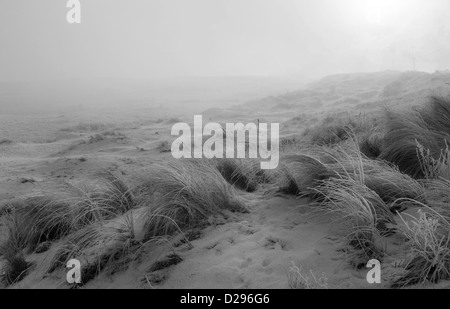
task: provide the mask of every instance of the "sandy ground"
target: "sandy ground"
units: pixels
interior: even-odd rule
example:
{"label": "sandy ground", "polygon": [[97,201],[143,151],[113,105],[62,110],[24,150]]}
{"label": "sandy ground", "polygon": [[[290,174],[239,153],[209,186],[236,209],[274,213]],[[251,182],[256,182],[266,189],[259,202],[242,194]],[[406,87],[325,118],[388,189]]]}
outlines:
{"label": "sandy ground", "polygon": [[[239,192],[249,210],[248,214],[229,213],[225,215],[211,218],[209,227],[195,232],[191,242],[193,247],[171,245],[181,258],[182,262],[151,274],[147,273],[149,266],[170,250],[168,245],[159,245],[139,263],[134,263],[129,269],[110,276],[102,274],[87,284],[87,288],[289,288],[288,273],[293,264],[300,267],[304,273],[327,277],[328,286],[332,288],[388,288],[389,278],[397,272],[405,253],[403,240],[395,236],[384,240],[388,257],[382,263],[382,285],[369,285],[366,280],[367,268],[358,269],[350,265],[342,235],[343,223],[334,221],[330,216],[315,212],[311,213],[310,201],[283,196],[267,195],[264,187],[253,193]],[[150,113],[129,113],[84,114],[39,116],[1,115],[0,120],[0,196],[1,202],[43,191],[50,191],[65,182],[79,182],[94,176],[99,169],[106,169],[120,174],[132,184],[136,174],[153,163],[171,159],[170,153],[165,152],[173,139],[170,135],[172,121],[155,119]],[[315,101],[311,99],[311,105],[292,113],[289,106],[277,114],[268,109],[265,114],[249,114],[248,110],[253,108],[251,103],[238,112],[240,121],[260,119],[265,120],[292,120],[283,124],[281,134],[286,136],[298,134],[307,126],[315,123],[322,112],[316,111],[313,117],[309,114]],[[30,257],[41,264],[13,288],[69,288],[63,271],[45,277],[43,273],[51,251]],[[223,122],[233,116],[224,114],[219,110],[211,111],[208,119]],[[373,88],[364,86],[358,93],[371,97]],[[342,98],[333,96],[326,108],[341,102]],[[6,238],[4,225],[0,224],[0,241]],[[449,283],[443,282],[437,287],[450,287]],[[287,98],[290,103],[295,103],[293,99]],[[409,209],[412,215],[417,210]]]}
{"label": "sandy ground", "polygon": [[[211,225],[199,231],[192,241],[193,248],[179,247],[175,249],[182,259],[181,263],[158,272],[159,280],[147,281],[145,277],[149,262],[143,262],[113,276],[100,276],[87,284],[86,288],[122,288],[126,287],[147,288],[289,288],[288,277],[289,270],[294,264],[302,268],[305,273],[328,278],[328,287],[343,288],[380,288],[386,285],[372,286],[366,282],[366,270],[356,270],[349,264],[340,235],[343,225],[334,222],[328,215],[312,213],[307,200],[265,194],[265,187],[254,193],[238,193],[250,211],[246,214],[229,213],[225,216],[211,218]],[[67,128],[68,123],[52,118],[35,121],[23,120],[28,126],[22,130],[28,134],[39,132],[40,141],[32,142],[37,137],[16,133],[24,140],[0,145],[0,197],[3,201],[20,196],[47,191],[64,182],[76,182],[91,177],[101,168],[120,173],[132,182],[134,173],[154,162],[170,160],[170,153],[161,152],[160,143],[170,139],[170,125],[157,123],[130,126],[125,123],[116,122],[115,127],[91,132],[64,132],[59,130]],[[43,267],[37,268],[24,280],[14,286],[18,288],[67,288],[63,272],[43,279]],[[44,264],[51,252],[34,256],[39,265]],[[392,252],[397,254],[402,245],[399,240],[393,247]],[[45,133],[50,140],[42,143]],[[111,131],[116,133],[102,134]],[[35,123],[36,127],[30,128]]]}

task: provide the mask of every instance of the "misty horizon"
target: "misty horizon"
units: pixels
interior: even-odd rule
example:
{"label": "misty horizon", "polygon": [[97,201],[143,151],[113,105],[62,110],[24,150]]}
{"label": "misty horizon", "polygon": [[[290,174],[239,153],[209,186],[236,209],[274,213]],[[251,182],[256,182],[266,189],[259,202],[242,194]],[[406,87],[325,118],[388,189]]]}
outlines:
{"label": "misty horizon", "polygon": [[36,2],[20,0],[0,3],[0,38],[2,42],[0,81],[28,81],[111,78],[146,80],[178,77],[245,76],[266,76],[295,78],[311,80],[334,74],[391,70],[400,71],[416,70],[428,72],[450,69],[450,60],[447,56],[450,50],[450,44],[445,38],[450,32],[445,12],[450,8],[449,1],[400,0],[394,1],[376,0],[301,0],[278,1],[268,0],[225,1],[221,0],[163,1],[119,1],[115,0],[81,1],[81,24],[70,25],[65,21],[67,10],[65,1],[48,0]]}

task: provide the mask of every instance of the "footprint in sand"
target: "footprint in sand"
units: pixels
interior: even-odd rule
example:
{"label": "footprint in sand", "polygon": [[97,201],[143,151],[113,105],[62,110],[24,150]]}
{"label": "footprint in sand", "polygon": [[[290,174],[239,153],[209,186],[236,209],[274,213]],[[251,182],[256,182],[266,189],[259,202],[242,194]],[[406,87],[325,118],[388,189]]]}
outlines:
{"label": "footprint in sand", "polygon": [[168,278],[169,274],[169,268],[182,262],[183,260],[181,257],[175,254],[170,254],[162,259],[154,263],[147,269],[145,273],[140,280],[141,284],[148,285],[153,288],[153,286],[162,284]]}
{"label": "footprint in sand", "polygon": [[243,275],[239,275],[237,278],[238,282],[242,284],[245,283],[245,277]]}
{"label": "footprint in sand", "polygon": [[268,249],[274,250],[275,249],[280,249],[285,251],[289,250],[289,246],[290,246],[289,242],[275,237],[274,236],[270,236],[266,238],[264,243],[263,246]]}
{"label": "footprint in sand", "polygon": [[339,237],[330,235],[324,238],[328,240],[331,242],[337,242],[341,239]]}
{"label": "footprint in sand", "polygon": [[249,257],[246,260],[238,266],[241,269],[246,268],[253,264],[254,264],[253,259]]}
{"label": "footprint in sand", "polygon": [[215,241],[217,242],[214,242],[204,247],[205,249],[210,250],[216,248],[219,244],[219,242]]}
{"label": "footprint in sand", "polygon": [[251,280],[247,280],[241,279],[245,281],[237,288],[242,289],[249,289],[249,288],[251,284]]}
{"label": "footprint in sand", "polygon": [[224,247],[221,243],[217,241],[218,242],[214,242],[204,247],[206,250],[210,250],[214,249],[214,253],[217,255],[221,255],[223,252]]}
{"label": "footprint in sand", "polygon": [[273,272],[274,271],[272,267],[270,267],[270,265],[272,262],[273,261],[269,258],[266,258],[262,261],[261,266],[263,267],[262,271],[267,275],[271,275]]}
{"label": "footprint in sand", "polygon": [[262,262],[262,266],[265,267],[269,266],[272,262],[273,261],[269,258],[265,258]]}
{"label": "footprint in sand", "polygon": [[243,221],[238,224],[238,231],[243,234],[247,235],[251,235],[256,233],[256,230],[252,227],[253,226],[246,221]]}

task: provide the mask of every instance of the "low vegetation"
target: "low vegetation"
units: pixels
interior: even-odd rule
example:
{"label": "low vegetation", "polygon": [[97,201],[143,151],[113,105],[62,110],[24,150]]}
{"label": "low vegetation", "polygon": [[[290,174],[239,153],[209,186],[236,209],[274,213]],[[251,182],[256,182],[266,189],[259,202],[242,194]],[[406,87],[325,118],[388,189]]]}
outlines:
{"label": "low vegetation", "polygon": [[428,282],[437,283],[441,280],[446,280],[450,279],[450,223],[441,215],[437,212],[426,207],[428,206],[423,205],[428,211],[420,211],[420,218],[413,218],[412,222],[408,224],[404,221],[406,228],[403,233],[407,239],[410,250],[408,254],[408,258],[404,274],[393,282],[393,287],[403,287],[416,284],[424,284]]}
{"label": "low vegetation", "polygon": [[[407,241],[407,262],[403,273],[391,283],[393,287],[402,287],[430,282],[436,283],[444,279],[449,279],[449,254],[450,232],[448,203],[450,202],[448,133],[450,128],[450,100],[433,97],[425,106],[408,111],[399,111],[385,110],[387,129],[384,133],[375,122],[368,122],[357,129],[347,118],[342,120],[343,125],[335,126],[336,121],[327,120],[328,127],[306,132],[310,142],[323,147],[316,148],[307,155],[297,155],[296,160],[289,158],[285,160],[286,171],[283,179],[286,184],[279,187],[283,192],[298,194],[307,192],[322,209],[335,214],[337,218],[344,221],[348,229],[346,243],[353,248],[350,255],[350,264],[361,268],[369,259],[376,258],[382,261],[385,253],[382,239],[395,233],[403,235]],[[404,228],[398,226],[393,217],[409,207],[422,208],[419,218],[412,217],[409,223],[404,220]]]}
{"label": "low vegetation", "polygon": [[227,182],[213,165],[205,161],[185,161],[181,162],[173,162],[162,165],[156,165],[150,178],[151,188],[153,195],[149,204],[147,205],[146,238],[150,238],[155,236],[168,235],[178,230],[196,226],[203,223],[211,215],[216,214],[224,210],[245,212],[246,208],[238,198],[232,186]]}
{"label": "low vegetation", "polygon": [[93,122],[89,123],[80,123],[76,125],[67,127],[61,129],[62,132],[79,132],[86,133],[104,130],[108,129],[112,127],[112,124],[103,123],[97,122]]}
{"label": "low vegetation", "polygon": [[[344,242],[350,265],[361,269],[371,259],[385,260],[386,251],[385,240],[395,234],[405,240],[406,262],[401,274],[391,282],[394,288],[450,280],[450,154],[448,143],[450,136],[450,99],[433,97],[423,106],[407,110],[385,110],[370,116],[362,114],[340,114],[326,117],[319,125],[305,130],[301,138],[290,140],[283,146],[279,168],[273,171],[262,171],[257,160],[229,159],[169,161],[150,165],[133,178],[133,185],[110,171],[102,171],[92,180],[77,184],[67,184],[51,194],[43,193],[16,199],[1,207],[1,215],[8,228],[8,238],[0,247],[0,254],[4,262],[1,279],[5,285],[12,285],[24,279],[35,265],[31,257],[47,251],[51,258],[45,273],[54,273],[64,268],[68,260],[75,258],[83,260],[83,285],[102,273],[113,274],[127,268],[155,244],[167,243],[178,237],[178,244],[190,244],[186,232],[207,227],[212,217],[249,211],[243,201],[251,192],[308,198],[315,212],[329,214],[345,228]],[[291,288],[328,288],[327,278],[304,272],[294,264],[289,271],[288,281]],[[87,132],[107,129],[99,124],[81,124],[64,130],[68,132]],[[151,266],[148,272],[157,272],[163,267],[181,262],[181,258],[174,251],[169,261]],[[387,97],[398,95],[393,85],[383,89],[383,95]],[[418,217],[403,214],[404,210],[412,207],[421,209]],[[164,141],[155,147],[162,152],[168,151],[168,143]],[[179,119],[169,119],[165,123],[176,123]]]}
{"label": "low vegetation", "polygon": [[3,138],[4,139],[0,139],[0,145],[9,145],[13,143],[13,141],[9,139]]}
{"label": "low vegetation", "polygon": [[323,274],[319,277],[314,274],[312,270],[309,271],[309,273],[303,271],[301,267],[296,266],[293,262],[288,274],[288,282],[291,289],[329,289],[328,278]]}
{"label": "low vegetation", "polygon": [[388,121],[388,130],[384,139],[384,148],[380,158],[393,163],[403,172],[408,174],[415,178],[424,178],[425,176],[418,153],[420,149],[418,146],[422,147],[422,151],[426,152],[435,159],[438,159],[443,151],[447,148],[447,141],[450,140],[450,103],[447,99],[433,97],[425,106],[405,114],[405,111],[395,112],[391,111],[387,113]]}
{"label": "low vegetation", "polygon": [[217,169],[226,181],[232,185],[242,190],[249,192],[253,192],[257,190],[260,184],[267,183],[271,183],[271,176],[265,171],[260,168],[260,162],[257,160],[235,159],[217,159],[214,163]]}
{"label": "low vegetation", "polygon": [[[0,251],[5,261],[5,281],[8,285],[19,281],[25,277],[32,264],[24,259],[25,254],[33,252],[44,252],[50,248],[41,249],[40,244],[53,243],[52,257],[46,273],[52,273],[65,267],[67,261],[73,258],[81,259],[84,266],[82,271],[83,285],[101,273],[112,274],[126,268],[150,245],[161,240],[180,235],[191,228],[205,226],[210,216],[219,215],[226,211],[237,212],[247,212],[246,207],[238,197],[233,186],[224,179],[215,165],[207,161],[183,161],[152,166],[136,186],[131,189],[122,178],[107,171],[101,171],[95,180],[79,185],[65,185],[61,194],[32,196],[14,201],[8,206],[11,210],[6,218],[9,228],[9,239],[0,247]],[[187,238],[184,243],[190,244]]]}

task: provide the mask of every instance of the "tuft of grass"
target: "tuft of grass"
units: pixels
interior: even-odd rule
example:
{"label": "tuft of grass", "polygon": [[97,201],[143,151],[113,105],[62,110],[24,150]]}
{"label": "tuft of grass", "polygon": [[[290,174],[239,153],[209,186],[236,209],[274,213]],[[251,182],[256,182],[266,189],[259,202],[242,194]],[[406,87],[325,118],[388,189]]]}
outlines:
{"label": "tuft of grass", "polygon": [[171,144],[166,140],[164,141],[162,141],[158,144],[157,149],[161,153],[171,152]]}
{"label": "tuft of grass", "polygon": [[150,272],[149,273],[158,271],[169,267],[173,265],[176,265],[183,261],[181,257],[177,254],[171,253],[163,259],[155,262],[150,267],[146,272]]}
{"label": "tuft of grass", "polygon": [[413,218],[412,222],[409,224],[401,217],[407,229],[403,231],[410,247],[408,262],[405,268],[405,273],[399,278],[394,281],[392,285],[395,288],[418,284],[423,284],[427,282],[436,283],[441,280],[446,280],[450,278],[450,224],[445,218],[435,211],[425,205],[421,205],[430,211],[427,212],[419,211],[419,219]]}
{"label": "tuft of grass", "polygon": [[301,267],[296,266],[294,262],[292,262],[292,265],[289,270],[288,275],[288,282],[291,289],[328,289],[329,287],[328,282],[328,278],[323,273],[320,277],[316,277],[311,269],[308,273],[303,272]]}
{"label": "tuft of grass", "polygon": [[401,198],[415,199],[420,201],[424,201],[425,190],[422,184],[408,175],[401,173],[396,167],[381,161],[372,161],[372,170],[366,172],[365,181],[365,185],[372,190],[377,193],[384,202],[390,205],[391,208],[395,206],[398,207],[398,203]]}
{"label": "tuft of grass", "polygon": [[21,249],[27,249],[32,253],[40,243],[56,241],[72,233],[89,225],[116,217],[125,213],[135,206],[135,200],[130,190],[122,179],[108,172],[102,172],[97,183],[90,186],[67,186],[62,197],[54,196],[39,195],[23,198],[12,202],[10,208],[11,213],[6,220],[10,227],[10,235],[6,243],[13,241]]}
{"label": "tuft of grass", "polygon": [[0,145],[9,145],[13,143],[13,141],[9,139],[3,138],[4,139],[0,139]]}
{"label": "tuft of grass", "polygon": [[375,159],[379,157],[381,155],[382,151],[383,141],[383,137],[381,133],[366,133],[360,137],[359,147],[362,154],[371,159]]}
{"label": "tuft of grass", "polygon": [[442,149],[440,155],[435,159],[432,155],[429,149],[425,149],[418,141],[417,144],[417,155],[419,159],[420,167],[424,178],[429,180],[432,179],[440,179],[438,178],[450,179],[450,152],[446,139],[445,142],[445,149]]}
{"label": "tuft of grass", "polygon": [[70,209],[68,204],[53,198],[45,196],[35,196],[13,202],[12,206],[13,208],[12,213],[6,218],[10,228],[9,238],[6,242],[14,242],[18,248],[23,249],[27,248],[31,252],[42,242],[57,240],[69,234],[72,227],[72,222],[70,214]]}
{"label": "tuft of grass", "polygon": [[328,116],[323,119],[322,123],[312,128],[306,130],[303,135],[308,138],[313,145],[326,146],[332,147],[331,146],[339,144],[348,140],[353,136],[348,132],[353,132],[357,135],[368,135],[378,130],[376,123],[376,119],[370,118],[364,114],[352,115],[348,113],[338,114],[339,115]]}
{"label": "tuft of grass", "polygon": [[447,142],[450,138],[450,100],[442,98],[433,97],[429,103],[421,109],[408,113],[401,112],[395,113],[391,111],[387,112],[388,126],[388,130],[384,139],[384,148],[380,158],[393,163],[398,166],[401,171],[415,178],[423,178],[426,176],[423,170],[422,162],[418,150],[418,143],[422,148],[422,153],[426,153],[437,161],[440,156],[447,147]]}
{"label": "tuft of grass", "polygon": [[424,189],[422,184],[411,177],[401,172],[397,167],[382,160],[374,160],[367,158],[364,154],[360,152],[358,141],[355,135],[352,135],[352,140],[341,146],[330,149],[324,149],[322,156],[324,162],[327,162],[326,167],[336,175],[343,176],[350,178],[363,184],[373,191],[386,203],[392,203],[391,207],[393,207],[396,201],[400,198],[411,198],[423,201]]}
{"label": "tuft of grass", "polygon": [[424,184],[426,188],[425,194],[425,198],[427,205],[440,214],[446,221],[450,222],[450,180],[442,178],[438,179],[425,180]]}
{"label": "tuft of grass", "polygon": [[327,167],[318,160],[309,155],[289,155],[282,158],[281,163],[280,175],[278,183],[281,192],[283,193],[295,195],[309,195],[311,192],[311,188],[315,186],[320,181],[329,178],[331,175]]}
{"label": "tuft of grass", "polygon": [[95,278],[103,271],[111,275],[126,268],[136,258],[136,254],[143,244],[135,238],[133,213],[130,213],[117,220],[105,222],[89,226],[72,234],[60,245],[52,259],[49,268],[46,272],[51,273],[60,268],[63,268],[68,261],[73,258],[79,259],[82,263],[81,277],[83,285]]}
{"label": "tuft of grass", "polygon": [[314,190],[324,196],[324,200],[321,204],[326,211],[335,215],[339,220],[345,223],[347,230],[346,240],[348,245],[357,250],[352,256],[352,260],[362,260],[367,261],[374,258],[381,260],[384,255],[383,248],[378,244],[382,236],[390,232],[390,226],[394,224],[394,220],[392,214],[379,196],[364,185],[351,179],[331,179],[321,182],[323,183]]}
{"label": "tuft of grass", "polygon": [[103,194],[105,197],[105,203],[117,213],[122,214],[127,212],[135,206],[135,202],[134,197],[131,190],[124,180],[121,177],[106,170],[102,170],[98,175],[100,180],[104,185],[104,189]]}
{"label": "tuft of grass", "polygon": [[101,231],[100,225],[92,225],[79,230],[71,234],[67,237],[62,245],[60,245],[55,255],[52,259],[50,266],[47,272],[51,273],[57,269],[65,266],[67,261],[73,258],[79,258],[84,250],[93,247],[97,244],[98,239],[100,239]]}
{"label": "tuft of grass", "polygon": [[11,202],[7,202],[0,205],[0,217],[8,215],[12,213],[14,207],[12,203]]}
{"label": "tuft of grass", "polygon": [[260,167],[259,162],[255,160],[245,159],[216,159],[214,163],[213,163],[216,167],[225,180],[232,185],[242,190],[249,192],[255,192],[258,188],[259,184],[263,183],[270,182],[270,177]]}
{"label": "tuft of grass", "polygon": [[225,210],[245,212],[246,208],[237,197],[233,188],[225,180],[215,167],[203,161],[199,162],[189,161],[183,161],[181,162],[171,162],[165,165],[155,165],[151,173],[154,194],[151,201],[146,205],[148,209],[147,220],[145,226],[147,232],[146,239],[156,236],[169,235],[177,230],[195,226],[205,221],[210,215],[219,213],[220,211]]}
{"label": "tuft of grass", "polygon": [[0,279],[7,286],[15,284],[25,278],[29,271],[34,265],[34,263],[27,261],[24,256],[22,251],[23,243],[23,235],[18,234],[16,218],[10,213],[10,220],[6,221],[9,237],[7,242],[3,243],[0,247],[0,256],[2,256],[4,261],[1,271]]}
{"label": "tuft of grass", "polygon": [[2,278],[3,283],[9,286],[21,281],[27,276],[30,270],[34,265],[34,263],[27,261],[22,253],[14,255],[3,254],[5,261],[2,271],[1,280]]}
{"label": "tuft of grass", "polygon": [[76,185],[68,185],[67,190],[71,193],[67,200],[71,205],[72,227],[76,230],[97,222],[111,219],[127,212],[136,206],[136,202],[132,191],[122,178],[108,171],[104,170],[96,174],[97,178],[95,182],[86,184]]}
{"label": "tuft of grass", "polygon": [[335,176],[325,180],[320,181],[318,185],[313,189],[318,195],[322,197],[320,204],[325,210],[333,214],[338,218],[346,223],[348,228],[347,237],[347,244],[358,250],[357,255],[363,256],[366,261],[375,258],[380,260],[383,256],[383,249],[379,244],[379,239],[384,235],[392,232],[391,226],[395,225],[393,215],[389,208],[381,197],[373,190],[366,185],[367,180],[368,180],[364,158],[360,153],[355,157],[350,154],[343,152],[336,152],[333,157],[336,161],[334,170]]}

